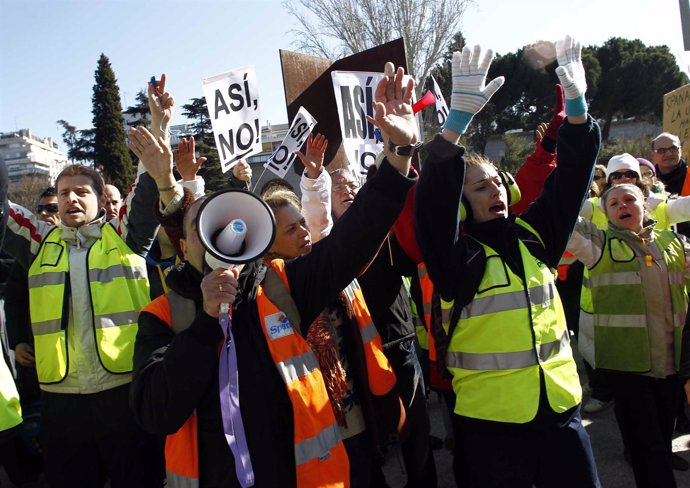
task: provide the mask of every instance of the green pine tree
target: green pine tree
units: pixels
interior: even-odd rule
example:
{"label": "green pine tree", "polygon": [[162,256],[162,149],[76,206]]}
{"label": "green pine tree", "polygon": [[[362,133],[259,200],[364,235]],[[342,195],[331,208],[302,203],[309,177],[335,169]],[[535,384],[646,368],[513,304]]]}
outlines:
{"label": "green pine tree", "polygon": [[93,106],[94,148],[96,167],[102,170],[105,180],[119,188],[123,195],[133,180],[133,163],[126,142],[126,137],[123,122],[122,109],[117,81],[109,60],[105,55],[101,54],[95,74],[95,81],[92,99]]}

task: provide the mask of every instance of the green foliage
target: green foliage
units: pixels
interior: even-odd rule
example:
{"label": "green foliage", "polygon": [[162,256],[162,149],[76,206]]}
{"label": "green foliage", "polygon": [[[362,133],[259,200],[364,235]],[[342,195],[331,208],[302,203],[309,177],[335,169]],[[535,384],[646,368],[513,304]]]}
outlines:
{"label": "green foliage", "polygon": [[523,134],[504,134],[505,152],[500,162],[495,165],[500,169],[508,172],[514,175],[524,163],[527,158],[534,152],[535,146],[531,137],[527,137]]}
{"label": "green foliage", "polygon": [[90,129],[80,130],[75,127],[64,120],[58,120],[57,124],[63,128],[62,138],[68,149],[67,155],[70,160],[82,163],[90,166],[94,165],[95,158],[94,149],[94,130]]}
{"label": "green foliage", "polygon": [[642,157],[652,162],[651,151],[651,141],[653,137],[648,135],[644,135],[633,139],[628,139],[616,140],[610,139],[603,142],[600,148],[597,163],[606,165],[612,156],[624,153],[628,153],[635,157]]}
{"label": "green foliage", "polygon": [[128,107],[122,112],[132,117],[129,123],[130,126],[148,126],[151,118],[148,103],[148,97],[145,90],[140,90],[135,97],[135,104]]}
{"label": "green foliage", "polygon": [[92,98],[93,108],[92,107],[94,134],[94,151],[96,167],[101,170],[106,181],[116,186],[124,193],[133,180],[133,163],[126,145],[126,141],[119,90],[115,76],[108,58],[103,54],[101,54],[95,74],[95,81]]}
{"label": "green foliage", "polygon": [[[592,46],[583,49],[582,56],[588,87],[586,96],[592,116],[604,120],[603,138],[607,139],[611,122],[614,117],[622,118],[635,117],[653,122],[660,122],[664,94],[688,83],[688,78],[678,67],[674,57],[666,46],[645,46],[641,41],[612,38],[600,47]],[[489,71],[488,80],[505,75],[506,82],[479,114],[474,117],[467,134],[474,151],[483,152],[488,135],[514,129],[533,130],[542,122],[548,122],[551,118],[554,99],[554,85],[559,82],[555,72],[555,53],[540,55],[538,46],[528,46],[513,53],[497,55]],[[452,51],[460,50],[464,44],[464,38],[458,33],[448,51],[433,73],[448,103],[452,85],[451,65]]]}
{"label": "green foliage", "polygon": [[189,104],[183,105],[182,115],[183,115],[192,121],[192,129],[195,140],[196,150],[200,156],[205,156],[207,159],[199,171],[199,176],[203,177],[205,181],[205,188],[209,191],[215,191],[226,187],[228,177],[224,176],[221,169],[219,156],[216,148],[210,119],[205,98],[192,98]]}
{"label": "green foliage", "polygon": [[688,77],[678,69],[675,58],[667,46],[646,46],[639,40],[630,40],[619,38],[611,38],[603,46],[593,49],[601,67],[601,76],[597,85],[597,93],[591,104],[591,111],[604,120],[602,131],[602,139],[607,139],[611,123],[614,117],[625,118],[634,116],[657,121],[661,119],[664,94],[687,83]]}

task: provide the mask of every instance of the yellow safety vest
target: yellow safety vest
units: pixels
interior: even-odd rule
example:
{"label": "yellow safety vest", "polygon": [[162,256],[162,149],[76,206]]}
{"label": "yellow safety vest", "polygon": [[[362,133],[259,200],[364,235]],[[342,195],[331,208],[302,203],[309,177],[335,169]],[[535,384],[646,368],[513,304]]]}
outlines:
{"label": "yellow safety vest", "polygon": [[4,358],[0,358],[1,363],[0,366],[0,394],[2,397],[2,402],[0,405],[0,431],[4,431],[12,428],[22,423],[21,409],[19,395],[11,371]]}
{"label": "yellow safety vest", "polygon": [[[650,213],[650,217],[656,221],[655,229],[660,230],[670,230],[671,226],[668,214],[668,205],[666,199],[658,204]],[[585,268],[583,276],[583,280],[580,299],[580,310],[591,315],[593,311],[592,299],[589,281],[589,270]],[[593,206],[593,212],[591,220],[598,229],[605,231],[608,229],[608,218],[599,206],[599,197],[594,197],[589,199]]]}
{"label": "yellow safety vest", "polygon": [[[523,243],[518,241],[527,282],[515,275],[492,248],[480,243],[487,259],[484,274],[472,301],[462,309],[458,324],[451,336],[446,358],[447,367],[453,374],[453,389],[456,394],[455,413],[463,416],[499,422],[526,423],[534,418],[538,410],[540,391],[540,374],[544,378],[549,405],[557,413],[564,412],[580,403],[582,394],[561,302],[555,286],[555,273],[531,254]],[[517,222],[541,240],[535,230],[519,218]],[[452,302],[442,301],[442,308],[452,308]]]}
{"label": "yellow safety vest", "polygon": [[[94,330],[98,356],[102,367],[111,374],[131,374],[134,344],[138,326],[137,322],[139,312],[150,300],[145,260],[130,249],[109,223],[101,227],[101,237],[89,248],[87,260]],[[29,285],[30,307],[37,370],[39,382],[43,384],[61,383],[67,375],[69,364],[67,342],[67,327],[69,315],[69,270],[68,246],[61,238],[61,229],[57,226],[45,238],[29,270]]]}
{"label": "yellow safety vest", "polygon": [[[594,331],[595,359],[597,368],[629,372],[648,372],[651,368],[651,358],[644,292],[640,272],[640,264],[632,248],[611,231],[607,231],[601,259],[590,271],[590,282],[594,311]],[[685,254],[683,245],[672,231],[654,231],[656,244],[662,254],[667,267],[673,320],[675,367],[679,368],[680,360],[681,337],[687,311],[688,298],[684,274]]]}

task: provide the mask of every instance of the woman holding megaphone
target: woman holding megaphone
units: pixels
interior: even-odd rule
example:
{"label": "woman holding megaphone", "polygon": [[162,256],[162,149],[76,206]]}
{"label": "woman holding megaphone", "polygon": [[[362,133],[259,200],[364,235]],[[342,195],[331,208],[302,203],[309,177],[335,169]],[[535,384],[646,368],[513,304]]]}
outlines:
{"label": "woman holding megaphone", "polygon": [[[337,222],[328,238],[313,246],[311,252],[290,261],[279,261],[267,266],[261,259],[246,263],[239,272],[219,269],[203,275],[205,248],[198,233],[199,202],[191,206],[184,217],[182,246],[185,263],[169,273],[167,282],[172,291],[149,304],[140,315],[134,362],[135,366],[131,402],[139,423],[151,432],[167,435],[166,466],[169,482],[184,482],[203,487],[287,487],[350,486],[350,466],[319,364],[303,337],[325,307],[344,291],[382,243],[401,210],[414,179],[408,177],[411,157],[390,153],[375,178],[363,187],[347,216]],[[403,98],[401,68],[394,77],[383,79],[377,90],[377,122],[386,128],[393,144],[404,146],[418,141],[410,101],[413,86],[408,86]],[[226,399],[220,400],[219,390],[227,386],[219,382],[219,348],[228,346],[214,311],[223,300],[231,305],[233,339],[237,360],[231,372],[238,380],[228,400],[240,413],[228,423]],[[165,150],[144,163],[156,172],[162,166],[173,168]],[[394,396],[394,377],[371,386],[373,394]],[[385,367],[375,349],[363,346],[366,363]],[[358,323],[363,340],[371,329]],[[182,209],[173,219],[179,227]]]}

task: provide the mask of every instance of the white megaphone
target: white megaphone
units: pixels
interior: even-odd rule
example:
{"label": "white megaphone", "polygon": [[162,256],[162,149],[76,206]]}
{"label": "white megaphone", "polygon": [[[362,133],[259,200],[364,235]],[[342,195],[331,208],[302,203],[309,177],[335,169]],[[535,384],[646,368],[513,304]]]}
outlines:
{"label": "white megaphone", "polygon": [[200,240],[206,251],[205,256],[206,263],[211,269],[228,268],[253,261],[265,254],[274,242],[276,228],[275,219],[272,211],[262,199],[255,195],[246,191],[237,189],[230,189],[216,192],[205,200],[199,209],[197,230]]}

